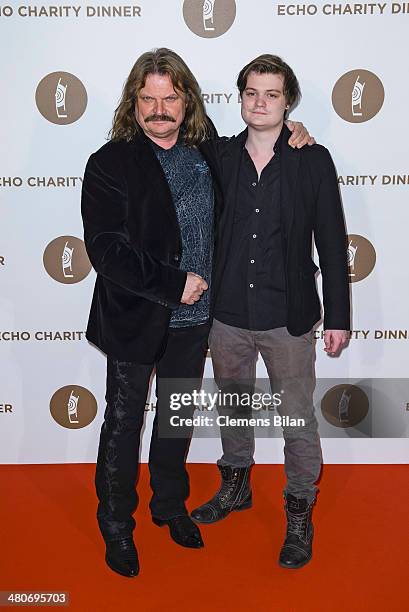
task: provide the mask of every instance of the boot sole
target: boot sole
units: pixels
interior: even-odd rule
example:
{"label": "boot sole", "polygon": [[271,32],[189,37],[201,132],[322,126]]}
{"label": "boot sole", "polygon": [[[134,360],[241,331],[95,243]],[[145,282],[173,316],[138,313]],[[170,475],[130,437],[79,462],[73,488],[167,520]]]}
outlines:
{"label": "boot sole", "polygon": [[287,565],[282,563],[279,560],[278,565],[281,567],[285,569],[292,569],[294,570],[299,569],[303,567],[311,561],[312,557],[310,557],[298,565],[294,566]]}
{"label": "boot sole", "polygon": [[221,516],[221,517],[210,521],[206,521],[197,519],[191,515],[190,515],[192,519],[193,520],[197,523],[202,524],[212,524],[218,522],[227,518],[232,512],[241,511],[247,510],[252,508],[252,502],[250,501],[251,502],[246,502],[242,505],[240,507],[234,508],[230,511],[225,516]]}
{"label": "boot sole", "polygon": [[124,577],[130,578],[134,578],[138,576],[139,574],[139,567],[137,573],[130,575],[124,572],[119,571],[119,570],[112,565],[111,564],[107,558],[105,558],[106,563],[109,568],[114,572]]}

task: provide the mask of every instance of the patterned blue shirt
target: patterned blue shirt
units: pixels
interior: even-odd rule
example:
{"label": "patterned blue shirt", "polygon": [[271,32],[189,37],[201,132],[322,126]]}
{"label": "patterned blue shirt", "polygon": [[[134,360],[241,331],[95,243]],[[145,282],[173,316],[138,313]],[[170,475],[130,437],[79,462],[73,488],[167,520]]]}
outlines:
{"label": "patterned blue shirt", "polygon": [[181,138],[171,149],[164,149],[152,142],[155,153],[161,165],[170,188],[181,232],[182,244],[182,253],[180,269],[189,272],[193,272],[205,279],[209,286],[208,290],[204,292],[199,301],[192,305],[181,304],[179,308],[173,311],[170,322],[170,327],[185,327],[198,325],[206,322],[209,317],[211,272],[213,249],[213,225],[214,197],[211,173],[209,167],[198,149],[186,146]]}

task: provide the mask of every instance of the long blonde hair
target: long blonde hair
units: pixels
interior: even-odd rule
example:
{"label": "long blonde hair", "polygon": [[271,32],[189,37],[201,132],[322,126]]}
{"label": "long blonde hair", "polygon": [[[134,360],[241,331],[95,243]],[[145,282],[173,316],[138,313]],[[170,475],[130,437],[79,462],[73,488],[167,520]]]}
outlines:
{"label": "long blonde hair", "polygon": [[140,90],[144,87],[147,75],[150,74],[169,75],[175,91],[184,94],[187,106],[184,120],[182,124],[184,138],[186,143],[191,146],[196,146],[209,136],[209,127],[200,88],[194,76],[182,58],[170,49],[164,48],[158,48],[143,54],[138,58],[133,67],[124,86],[121,99],[114,115],[112,127],[109,133],[110,140],[131,140],[141,129],[135,118],[135,103]]}

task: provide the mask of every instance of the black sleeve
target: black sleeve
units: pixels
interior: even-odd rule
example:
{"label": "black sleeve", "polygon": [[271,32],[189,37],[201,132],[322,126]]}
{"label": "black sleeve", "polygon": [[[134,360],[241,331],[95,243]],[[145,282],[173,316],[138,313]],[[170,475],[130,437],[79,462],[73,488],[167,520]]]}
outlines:
{"label": "black sleeve", "polygon": [[90,158],[87,164],[83,181],[81,209],[84,227],[84,238],[87,252],[94,269],[102,276],[131,293],[171,308],[178,308],[186,280],[186,273],[167,263],[156,259],[147,252],[135,249],[130,243],[127,227],[128,207],[128,199],[126,182],[121,169],[120,159],[117,164],[112,164],[112,160],[98,159],[94,153]]}
{"label": "black sleeve", "polygon": [[319,161],[322,168],[322,176],[316,201],[314,235],[322,274],[324,313],[324,329],[331,329],[350,330],[350,308],[347,254],[347,245],[345,225],[336,171],[330,154],[324,147],[320,147],[322,152]]}

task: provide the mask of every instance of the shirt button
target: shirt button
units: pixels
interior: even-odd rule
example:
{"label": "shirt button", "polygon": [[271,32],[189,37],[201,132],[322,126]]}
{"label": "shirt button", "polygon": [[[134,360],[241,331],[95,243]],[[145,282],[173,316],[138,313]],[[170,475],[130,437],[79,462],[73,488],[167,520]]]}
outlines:
{"label": "shirt button", "polygon": [[257,207],[255,210],[256,213],[259,213],[259,209]]}
{"label": "shirt button", "polygon": [[254,187],[258,184],[256,182],[252,182],[252,186]]}
{"label": "shirt button", "polygon": [[250,261],[251,264],[254,264],[255,262],[254,258],[253,260],[252,258]]}
{"label": "shirt button", "polygon": [[248,286],[251,288],[255,287],[254,286],[252,283]]}
{"label": "shirt button", "polygon": [[254,239],[258,236],[255,234],[252,235],[253,239]]}

